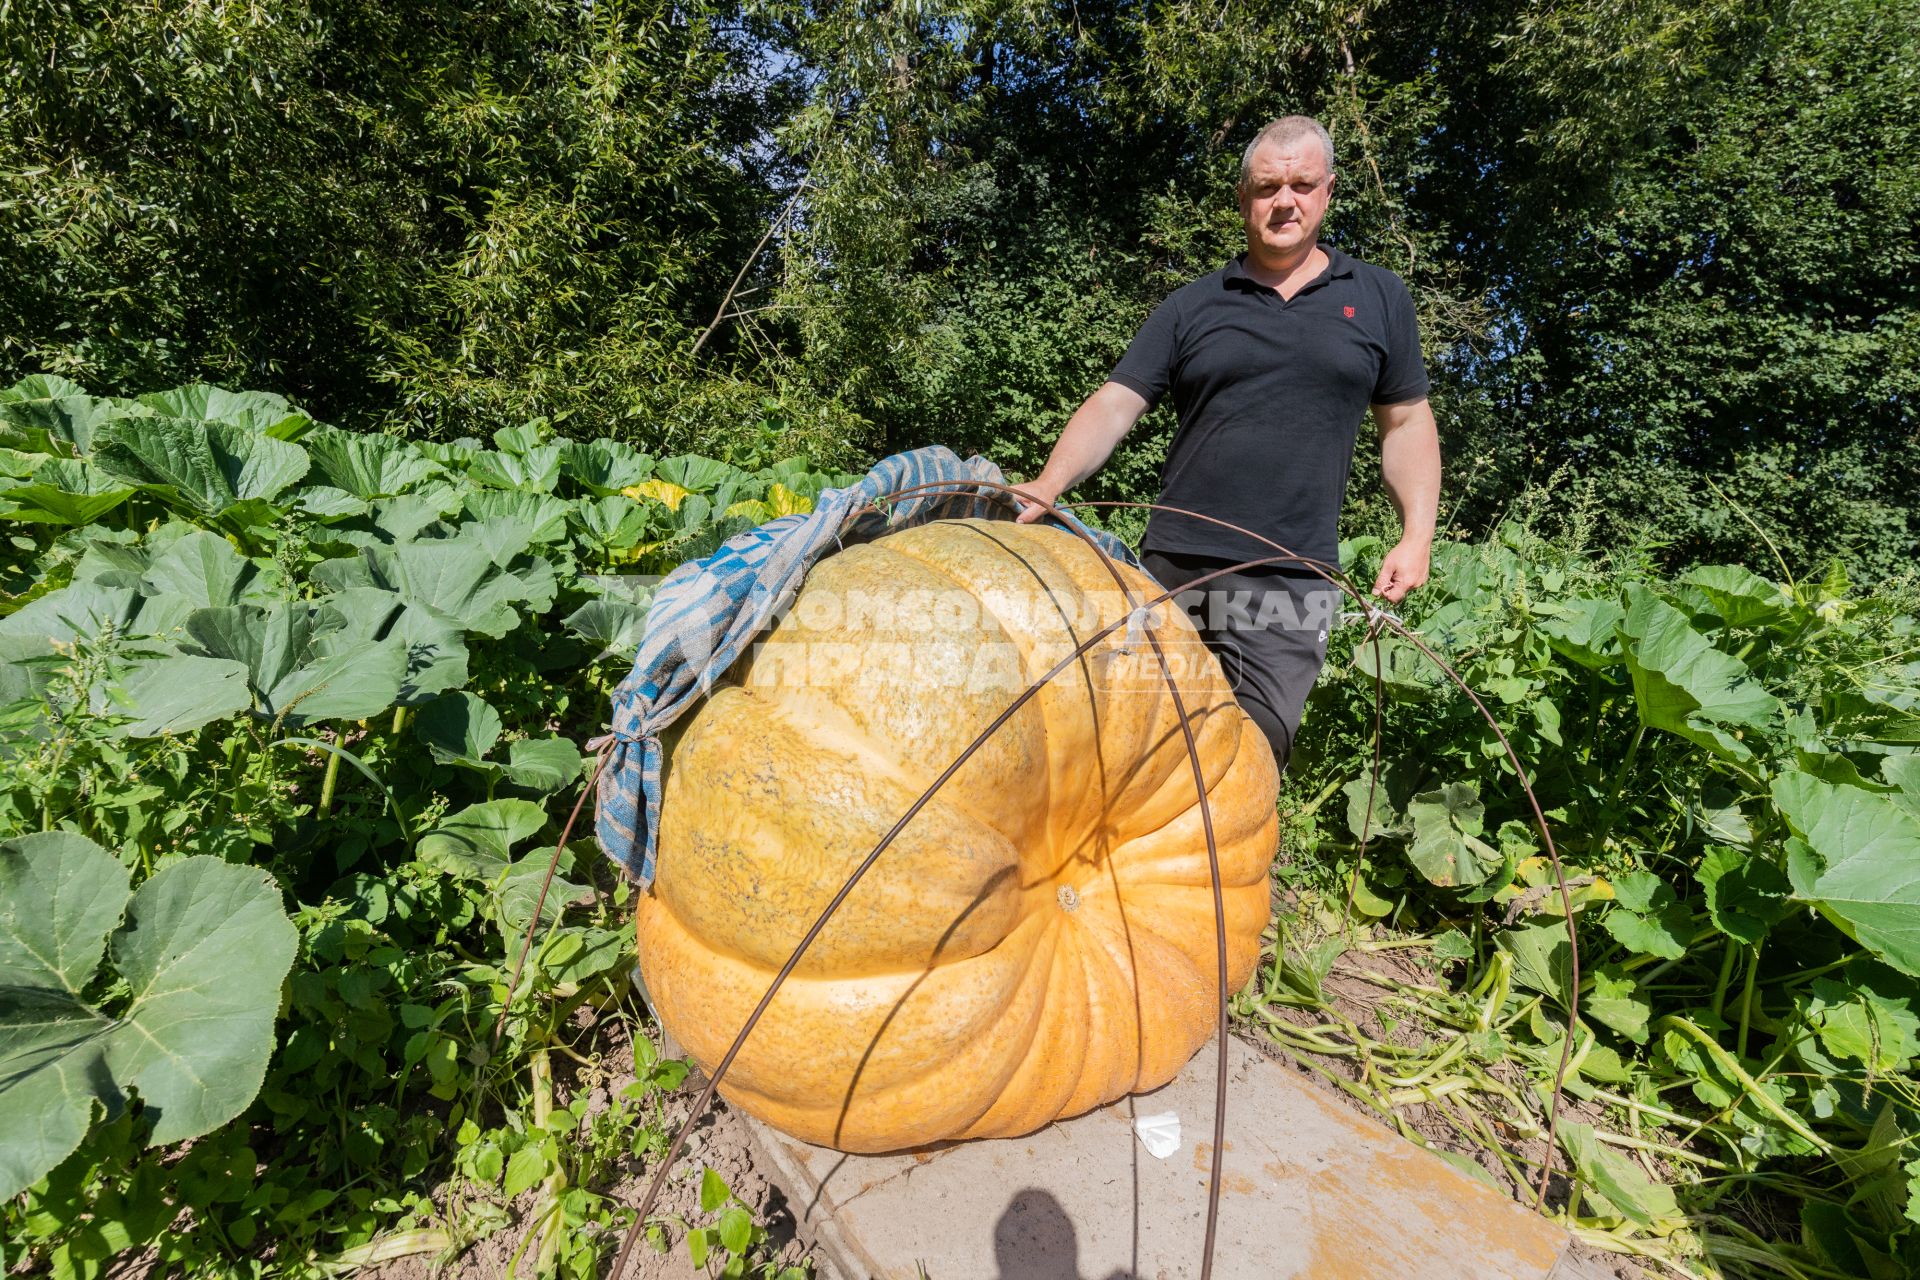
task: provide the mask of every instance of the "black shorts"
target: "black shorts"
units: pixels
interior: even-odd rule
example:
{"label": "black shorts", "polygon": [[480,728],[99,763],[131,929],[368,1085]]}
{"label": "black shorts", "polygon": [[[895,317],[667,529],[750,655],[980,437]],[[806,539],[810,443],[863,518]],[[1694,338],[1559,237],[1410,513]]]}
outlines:
{"label": "black shorts", "polygon": [[1227,573],[1189,592],[1180,590],[1192,581],[1237,562],[1190,554],[1147,550],[1141,556],[1145,568],[1187,612],[1207,646],[1214,653],[1236,698],[1268,738],[1279,768],[1286,769],[1307,697],[1324,663],[1330,631],[1338,615],[1342,593],[1313,573],[1274,565]]}

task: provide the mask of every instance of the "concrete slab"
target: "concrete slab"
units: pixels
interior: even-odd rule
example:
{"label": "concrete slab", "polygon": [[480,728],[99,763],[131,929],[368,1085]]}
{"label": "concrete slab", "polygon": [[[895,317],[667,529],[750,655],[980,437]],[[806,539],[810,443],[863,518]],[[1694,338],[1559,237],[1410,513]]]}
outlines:
{"label": "concrete slab", "polygon": [[[852,1156],[798,1142],[750,1119],[755,1139],[815,1247],[845,1280],[1181,1280],[1198,1276],[1203,1241],[1216,1057],[1209,1045],[1172,1084],[1021,1139],[972,1142],[933,1151],[881,1157]],[[1226,1157],[1213,1276],[1226,1280],[1573,1280],[1582,1270],[1566,1254],[1567,1233],[1392,1131],[1353,1111],[1239,1040],[1231,1040]],[[1157,1159],[1134,1137],[1134,1118],[1172,1110],[1181,1117],[1181,1145],[1169,1158]]]}

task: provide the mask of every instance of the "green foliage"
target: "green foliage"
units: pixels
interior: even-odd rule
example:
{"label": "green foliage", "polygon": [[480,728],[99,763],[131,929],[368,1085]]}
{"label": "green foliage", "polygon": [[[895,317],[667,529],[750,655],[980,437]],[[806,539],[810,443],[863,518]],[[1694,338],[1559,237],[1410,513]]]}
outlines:
{"label": "green foliage", "polygon": [[[461,6],[312,5],[290,0],[233,8],[32,0],[10,7],[0,45],[15,72],[0,103],[0,237],[9,267],[0,298],[0,361],[119,390],[198,379],[279,387],[332,419],[448,435],[544,417],[582,435],[627,435],[716,447],[762,418],[763,387],[686,361],[694,335],[715,313],[733,265],[745,257],[778,198],[742,151],[792,100],[795,72],[771,70],[734,6],[683,8],[648,2],[582,5],[519,0],[477,14]],[[183,462],[194,494],[220,493],[188,448],[221,450],[210,432],[170,444],[158,427],[133,451],[142,464]],[[802,429],[813,452],[845,433]],[[158,408],[161,416],[208,417],[204,407]],[[835,409],[800,405],[806,425]]]}
{"label": "green foliage", "polygon": [[[1308,709],[1292,768],[1299,793],[1346,800],[1340,831],[1311,815],[1322,871],[1297,870],[1298,905],[1283,912],[1271,970],[1240,1007],[1281,1043],[1306,1054],[1359,1054],[1354,1092],[1390,1115],[1444,1097],[1495,1127],[1461,1131],[1518,1193],[1534,1180],[1495,1133],[1545,1136],[1545,1096],[1566,1047],[1569,1094],[1595,1110],[1557,1130],[1579,1192],[1568,1212],[1578,1226],[1610,1233],[1623,1249],[1684,1265],[1725,1254],[1776,1268],[1825,1266],[1843,1255],[1886,1259],[1858,1274],[1900,1275],[1920,1258],[1906,1173],[1887,1156],[1920,1141],[1920,813],[1913,713],[1920,704],[1920,598],[1909,581],[1860,595],[1837,572],[1818,582],[1772,582],[1737,566],[1704,566],[1667,578],[1623,556],[1604,563],[1545,540],[1517,521],[1481,543],[1441,543],[1432,584],[1408,601],[1408,624],[1458,668],[1518,750],[1563,862],[1579,946],[1579,1025],[1563,1044],[1575,983],[1567,913],[1514,768],[1486,720],[1410,643],[1342,639]],[[1386,1008],[1423,1030],[1418,1040],[1362,1028],[1314,994],[1319,1027],[1278,1023],[1262,1010],[1299,999],[1301,978],[1382,945],[1433,947],[1432,977],[1384,979]],[[1341,931],[1350,855],[1364,831],[1371,843],[1351,914],[1390,920],[1400,936],[1373,942]],[[1367,767],[1375,670],[1387,697],[1379,787]],[[1370,537],[1346,544],[1350,571],[1367,582],[1381,544]],[[1770,1195],[1791,1195],[1799,1222],[1771,1226]],[[1511,1088],[1516,1068],[1534,1084],[1531,1093]]]}
{"label": "green foliage", "polygon": [[[168,864],[129,894],[126,868],[95,843],[69,832],[47,831],[0,844],[0,952],[11,986],[0,1021],[0,1107],[9,1119],[0,1197],[10,1199],[48,1173],[80,1144],[99,1101],[112,1118],[133,1090],[153,1120],[150,1142],[158,1146],[195,1138],[233,1119],[256,1094],[271,1051],[280,986],[292,961],[296,938],[270,877],[208,857],[190,857]],[[90,1002],[85,992],[106,985],[94,972],[111,931],[114,969],[127,990],[124,1010],[111,1016]]]}
{"label": "green foliage", "polygon": [[[583,781],[583,747],[627,663],[598,627],[565,622],[609,615],[626,638],[644,621],[654,575],[750,526],[763,506],[803,511],[834,477],[795,459],[750,470],[691,454],[658,463],[618,443],[570,447],[540,423],[440,445],[342,434],[267,396],[197,386],[134,400],[94,399],[74,385],[32,378],[0,393],[0,446],[35,462],[0,480],[0,525],[10,539],[0,629],[0,988],[0,1179],[6,1256],[86,1277],[144,1252],[176,1274],[316,1276],[392,1248],[447,1253],[510,1222],[508,1203],[526,1191],[538,1246],[519,1273],[594,1276],[631,1218],[605,1188],[666,1151],[661,1093],[677,1087],[685,1064],[657,1062],[632,1009],[630,892],[578,830],[534,921],[556,834],[548,803]],[[563,1106],[552,1063],[570,1053],[589,1063],[622,1022],[642,1079],[611,1110],[587,1114],[595,1078],[577,1077]],[[129,484],[98,520],[69,527],[36,514],[109,471]],[[764,1228],[741,1232],[735,1204],[699,1244],[734,1268],[765,1268]],[[513,962],[531,923],[535,940],[514,991]]]}

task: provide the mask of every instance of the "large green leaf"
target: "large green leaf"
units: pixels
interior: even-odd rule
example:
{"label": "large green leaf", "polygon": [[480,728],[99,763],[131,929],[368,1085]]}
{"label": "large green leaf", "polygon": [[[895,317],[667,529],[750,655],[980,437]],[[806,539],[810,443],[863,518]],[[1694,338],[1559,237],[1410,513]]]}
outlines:
{"label": "large green leaf", "polygon": [[244,605],[198,610],[187,619],[187,630],[199,655],[241,662],[247,668],[256,716],[298,727],[326,719],[364,720],[393,705],[408,668],[406,647],[393,641],[326,642],[326,628],[339,625],[323,606],[287,601],[264,608]]}
{"label": "large green leaf", "polygon": [[204,517],[239,512],[251,523],[271,516],[265,506],[308,471],[308,455],[299,446],[237,426],[220,423],[199,423],[164,417],[122,419],[113,424],[111,439],[100,447],[94,458],[102,469],[148,489],[167,500]]}
{"label": "large green leaf", "polygon": [[1920,817],[1920,753],[1910,753],[1905,755],[1885,757],[1881,765],[1881,776],[1898,789],[1891,797],[1904,808]]}
{"label": "large green leaf", "polygon": [[1613,883],[1615,902],[1604,918],[1603,925],[1617,940],[1634,952],[1655,955],[1665,959],[1677,959],[1684,955],[1691,926],[1691,913],[1672,888],[1651,872],[1635,871],[1617,877]]}
{"label": "large green leaf", "polygon": [[541,806],[526,800],[506,799],[476,804],[447,817],[419,841],[418,854],[422,861],[458,877],[492,881],[508,869],[513,847],[544,827],[547,818]]}
{"label": "large green leaf", "polygon": [[1623,658],[1617,629],[1625,615],[1618,603],[1610,599],[1579,597],[1572,599],[1535,604],[1535,611],[1546,616],[1537,624],[1554,649],[1584,667],[1598,671],[1614,666]]}
{"label": "large green leaf", "polygon": [[413,706],[467,683],[469,652],[460,626],[428,608],[410,606],[395,592],[368,586],[339,591],[324,598],[322,608],[330,616],[315,639],[316,651],[327,655],[342,652],[360,642],[389,642],[404,647],[406,659],[401,685],[395,700],[398,705]]}
{"label": "large green leaf", "polygon": [[86,395],[86,388],[78,383],[59,375],[45,374],[35,374],[24,377],[7,387],[0,389],[0,404],[15,404],[27,401],[51,399]]}
{"label": "large green leaf", "polygon": [[1692,568],[1677,580],[1682,586],[1694,588],[1724,624],[1730,627],[1764,626],[1794,619],[1795,614],[1806,611],[1794,601],[1791,594],[1742,566],[1726,565],[1709,565]]}
{"label": "large green leaf", "polygon": [[139,396],[139,402],[161,416],[194,421],[214,421],[236,425],[249,431],[288,441],[300,438],[315,426],[312,419],[292,407],[285,398],[271,392],[253,391],[232,392],[210,384],[195,384]]}
{"label": "large green leaf", "polygon": [[500,716],[485,700],[470,692],[459,691],[445,694],[419,708],[414,724],[415,734],[427,744],[435,759],[445,762],[457,761],[477,763],[490,752],[501,736],[502,724]]}
{"label": "large green leaf", "polygon": [[364,501],[395,496],[440,471],[440,467],[403,439],[323,428],[305,439],[302,444],[312,459],[312,478]]}
{"label": "large green leaf", "polygon": [[643,481],[653,473],[654,461],[650,456],[641,454],[625,443],[602,437],[586,442],[567,441],[562,444],[562,469],[564,474],[597,496],[603,496]]}
{"label": "large green leaf", "polygon": [[553,865],[553,849],[549,847],[533,849],[517,859],[501,878],[494,896],[495,918],[508,956],[515,954],[533,915],[535,902],[540,901],[539,927],[542,931],[559,923],[568,907],[591,900],[592,890],[587,886],[567,879],[565,874],[573,869],[572,850],[562,850],[556,872],[542,902],[539,895],[549,866]]}
{"label": "large green leaf", "polygon": [[564,625],[575,634],[600,648],[600,656],[615,655],[631,656],[636,652],[643,636],[649,606],[606,598],[588,601],[564,619]]}
{"label": "large green leaf", "polygon": [[477,540],[462,538],[422,539],[389,547],[368,547],[362,555],[371,584],[396,592],[410,604],[429,608],[465,629],[496,638],[504,635],[518,623],[518,615],[511,605],[526,594],[522,581],[496,563],[490,551]]}
{"label": "large green leaf", "polygon": [[699,455],[686,454],[663,459],[656,463],[654,470],[656,474],[670,482],[697,493],[713,490],[729,479],[742,477],[743,473],[732,465]]}
{"label": "large green leaf", "polygon": [[[274,1046],[273,1025],[283,980],[290,967],[298,935],[265,873],[201,855],[164,866],[129,897],[126,872],[115,859],[82,837],[56,832],[0,843],[0,1069],[0,1198],[11,1198],[43,1176],[79,1145],[98,1102],[112,1116],[137,1092],[152,1123],[150,1143],[163,1146],[203,1134],[238,1116],[258,1091]],[[108,990],[114,1013],[88,1000],[107,938],[125,912],[126,920],[112,936],[111,955],[124,995]]]}
{"label": "large green leaf", "polygon": [[136,488],[81,461],[53,458],[35,469],[32,480],[0,492],[0,517],[20,522],[86,526],[124,503]]}
{"label": "large green leaf", "polygon": [[1789,898],[1791,888],[1784,873],[1771,861],[1739,849],[1716,845],[1710,847],[1695,873],[1704,889],[1709,914],[1715,926],[1730,937],[1749,945],[1762,941],[1771,928],[1795,909]]}
{"label": "large green leaf", "polygon": [[0,442],[63,458],[83,456],[91,452],[94,437],[101,424],[126,414],[126,410],[112,401],[83,395],[74,395],[55,398],[0,403]]}
{"label": "large green leaf", "polygon": [[47,649],[85,639],[95,639],[110,629],[122,635],[166,635],[182,622],[191,606],[181,601],[145,596],[132,587],[111,585],[97,580],[83,580],[34,600],[10,616],[0,620],[0,634],[36,640]]}
{"label": "large green leaf", "polygon": [[638,544],[647,533],[651,518],[649,509],[625,496],[614,494],[593,500],[580,502],[573,511],[573,518],[579,527],[596,545],[615,550],[625,550]]}
{"label": "large green leaf", "polygon": [[549,493],[501,489],[471,489],[463,497],[464,510],[476,521],[511,519],[525,524],[532,541],[547,543],[562,541],[567,535],[567,515],[573,504]]}
{"label": "large green leaf", "polygon": [[1652,1009],[1652,998],[1641,989],[1637,981],[1617,965],[1609,965],[1591,975],[1591,990],[1583,994],[1580,1004],[1581,1013],[1638,1043],[1646,1044]]}
{"label": "large green leaf", "polygon": [[1502,929],[1495,936],[1496,945],[1512,959],[1514,982],[1562,1004],[1566,1002],[1571,983],[1572,957],[1565,921],[1551,921]]}
{"label": "large green leaf", "polygon": [[1628,608],[1617,629],[1623,640],[1641,722],[1647,727],[1664,730],[1723,755],[1747,759],[1751,749],[1722,726],[1764,727],[1779,715],[1779,702],[1752,679],[1743,662],[1715,648],[1681,613],[1644,587],[1632,583],[1627,588]]}
{"label": "large green leaf", "polygon": [[531,448],[526,453],[484,452],[473,458],[467,469],[467,476],[476,483],[501,489],[534,493],[550,493],[559,479],[562,447],[556,443]]}
{"label": "large green leaf", "polygon": [[514,784],[539,792],[554,792],[579,779],[583,765],[579,749],[566,738],[519,738],[509,744],[506,774]]}
{"label": "large green leaf", "polygon": [[1893,975],[1882,972],[1881,981],[1858,984],[1826,978],[1815,978],[1804,1012],[1809,1025],[1816,1031],[1826,1052],[1835,1058],[1858,1061],[1876,1075],[1902,1070],[1920,1049],[1920,1012],[1916,1011],[1912,983],[1892,981]]}
{"label": "large green leaf", "polygon": [[1795,873],[1795,888],[1846,933],[1888,963],[1910,975],[1920,975],[1920,818],[1890,799],[1856,787],[1834,785],[1793,770],[1775,779],[1772,792],[1776,805],[1821,864]]}
{"label": "large green leaf", "polygon": [[1414,829],[1407,851],[1410,862],[1432,883],[1441,886],[1468,887],[1482,883],[1503,862],[1499,851],[1480,838],[1484,829],[1484,809],[1475,783],[1449,783],[1442,787],[1413,796],[1406,809]]}
{"label": "large green leaf", "polygon": [[208,531],[196,531],[178,539],[153,559],[141,580],[141,591],[147,596],[171,596],[196,608],[215,607],[272,598],[261,579],[258,566],[239,554],[228,539]]}
{"label": "large green leaf", "polygon": [[237,661],[180,654],[168,654],[133,662],[117,675],[112,690],[115,712],[135,718],[120,731],[131,737],[144,738],[191,732],[211,722],[243,713],[251,703],[246,667]]}

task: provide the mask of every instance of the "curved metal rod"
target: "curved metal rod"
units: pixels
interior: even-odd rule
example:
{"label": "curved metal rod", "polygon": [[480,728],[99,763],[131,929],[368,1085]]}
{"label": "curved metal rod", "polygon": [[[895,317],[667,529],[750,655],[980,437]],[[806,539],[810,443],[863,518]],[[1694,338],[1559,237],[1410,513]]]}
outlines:
{"label": "curved metal rod", "polygon": [[[694,1124],[708,1108],[719,1084],[776,995],[827,923],[875,862],[938,791],[1002,726],[1056,676],[1068,669],[1096,645],[1126,624],[1124,616],[1097,630],[1028,686],[948,765],[860,863],[822,911],[777,974],[709,1078],[659,1164],[608,1275],[613,1280],[623,1275],[631,1252],[645,1226],[650,1211]],[[1230,566],[1195,580],[1202,583],[1244,569],[1277,562],[1287,557],[1269,557]],[[1215,879],[1217,922],[1223,927],[1223,914],[1219,914],[1217,854],[1211,864]],[[1174,593],[1164,590],[1144,607],[1154,608],[1170,599]],[[1217,1206],[1219,1180],[1216,1175],[1210,1192]],[[954,487],[949,483],[905,490]],[[1221,1144],[1216,1143],[1215,1160],[1218,1165]],[[1190,750],[1194,749],[1189,732],[1187,739]]]}
{"label": "curved metal rod", "polygon": [[[1045,685],[1127,621],[1123,618],[1101,628],[1027,688],[948,766],[858,866],[815,921],[768,988],[696,1100],[654,1176],[609,1274],[616,1280],[621,1275],[666,1177],[692,1128],[708,1106],[722,1078],[787,977],[864,874],[945,782],[1010,718]],[[1288,563],[1302,565],[1367,608],[1376,628],[1383,621],[1429,657],[1468,695],[1499,738],[1526,792],[1554,868],[1568,925],[1576,975],[1578,947],[1564,872],[1533,789],[1507,737],[1484,704],[1451,666],[1393,616],[1377,610],[1338,567],[1293,553],[1272,540],[1220,519],[1162,504],[1122,502],[1087,502],[1071,504],[1041,504],[1055,515],[1073,506],[1100,506],[1165,510],[1219,525],[1275,548],[1280,554],[1228,565],[1183,585],[1182,590],[1249,568]],[[1225,986],[1224,917],[1217,857],[1196,745],[1182,714],[1183,735],[1194,769],[1208,842],[1215,904],[1220,983]],[[1577,976],[1570,1001],[1569,1024],[1549,1106],[1549,1146],[1539,1186],[1542,1201],[1553,1164],[1554,1125],[1577,1016]],[[985,489],[1033,501],[1015,487],[983,481],[925,483],[876,497],[879,502],[930,490],[952,490],[955,497],[974,496],[965,491]],[[1202,1275],[1210,1269],[1220,1179],[1224,1097],[1217,1099],[1213,1179],[1210,1184],[1209,1229]],[[1182,705],[1163,652],[1150,630],[1147,635],[1177,705]],[[1088,534],[1070,525],[1068,529],[1090,545],[1110,572],[1118,576],[1117,566]],[[1225,1094],[1223,1026],[1218,1091]],[[1164,590],[1145,607],[1156,608],[1177,593]],[[1221,996],[1220,1018],[1225,1022],[1226,996]],[[848,515],[850,520],[872,508],[864,507]],[[1134,596],[1122,580],[1120,584],[1130,602]]]}
{"label": "curved metal rod", "polygon": [[[1227,1039],[1230,992],[1227,987],[1227,956],[1223,893],[1217,847],[1203,770],[1183,700],[1157,636],[1148,628],[1146,636],[1173,701],[1195,783],[1208,857],[1214,910],[1217,988],[1217,1039],[1216,1092],[1208,1199],[1200,1280],[1209,1280],[1214,1256],[1225,1147],[1224,1131],[1228,1077]],[[957,488],[954,482],[931,482],[900,489],[874,499],[878,502],[926,492],[949,492],[954,498],[1000,497],[1017,508],[1021,501],[1034,501],[1016,486],[990,481],[970,481]],[[1110,555],[1078,521],[1063,521],[1065,528],[1088,546],[1113,578],[1127,602],[1130,617],[1141,606]],[[1329,582],[1361,599],[1350,578],[1337,566],[1297,554],[1262,537],[1281,554],[1281,561],[1305,564]],[[1061,517],[1063,505],[1040,503],[1052,516]],[[1195,581],[1207,581],[1247,566],[1235,566]],[[1176,593],[1169,591],[1154,601],[1156,605]],[[1193,587],[1191,581],[1180,588],[1182,592]]]}
{"label": "curved metal rod", "polygon": [[[1554,1163],[1558,1116],[1565,1078],[1578,1023],[1580,973],[1579,946],[1565,870],[1531,781],[1504,730],[1477,694],[1448,662],[1398,618],[1375,607],[1347,581],[1337,581],[1324,570],[1324,562],[1287,553],[1288,558],[1309,568],[1365,605],[1375,631],[1376,683],[1381,679],[1377,630],[1383,621],[1436,665],[1469,698],[1497,737],[1524,791],[1553,870],[1567,928],[1570,953],[1568,1016],[1548,1107],[1547,1150],[1536,1191],[1536,1208],[1543,1208]],[[1059,508],[1096,507],[1165,511],[1217,525],[1286,553],[1281,544],[1228,521],[1164,504],[1104,500],[1064,504]],[[1375,754],[1376,784],[1379,759]],[[1373,795],[1370,789],[1369,822]]]}

